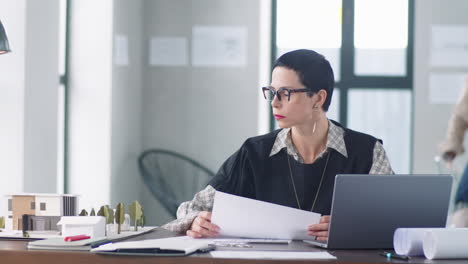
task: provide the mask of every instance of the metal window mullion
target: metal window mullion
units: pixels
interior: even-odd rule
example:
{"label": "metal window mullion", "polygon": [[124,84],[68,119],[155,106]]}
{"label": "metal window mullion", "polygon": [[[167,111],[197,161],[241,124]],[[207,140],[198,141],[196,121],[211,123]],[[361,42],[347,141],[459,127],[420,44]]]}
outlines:
{"label": "metal window mullion", "polygon": [[[272,0],[272,17],[271,38],[271,67],[269,68],[272,68],[276,60],[278,50],[277,49],[277,0]],[[270,131],[273,131],[275,128],[275,121],[273,117],[273,112],[271,107],[269,107],[269,109]],[[270,75],[270,82],[271,80],[271,73]]]}
{"label": "metal window mullion", "polygon": [[[413,90],[413,86],[414,62],[414,17],[415,0],[408,0],[408,34],[407,57],[407,76],[408,76],[411,89]],[[414,129],[414,122],[410,122],[410,143],[409,150],[410,152],[409,169],[411,173],[413,170],[413,159],[414,161],[413,155],[414,151],[413,144],[414,137],[413,133]],[[411,120],[415,120],[413,118],[415,112],[414,109],[414,97],[412,92],[411,101],[411,112],[412,110]]]}
{"label": "metal window mullion", "polygon": [[351,88],[350,83],[354,76],[354,7],[354,0],[342,0],[342,43],[340,53],[341,58],[340,69],[341,74],[340,79],[340,101],[339,120],[342,125],[346,127],[347,126],[348,104],[348,90]]}
{"label": "metal window mullion", "polygon": [[68,157],[69,151],[69,108],[70,96],[69,85],[70,51],[70,29],[71,19],[70,15],[71,5],[71,0],[66,0],[66,5],[65,40],[65,66],[64,73],[61,79],[63,84],[64,90],[64,134],[63,141],[64,139],[63,162],[64,163],[63,170],[64,192],[65,194],[69,193],[69,161]]}

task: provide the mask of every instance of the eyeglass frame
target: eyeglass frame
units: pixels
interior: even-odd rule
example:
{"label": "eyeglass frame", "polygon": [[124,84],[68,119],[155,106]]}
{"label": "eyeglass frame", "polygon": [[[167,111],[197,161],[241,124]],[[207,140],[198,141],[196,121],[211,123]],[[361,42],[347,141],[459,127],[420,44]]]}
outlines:
{"label": "eyeglass frame", "polygon": [[[305,88],[291,89],[286,87],[282,87],[276,90],[274,90],[274,88],[270,86],[265,86],[267,87],[262,87],[262,90],[265,100],[272,102],[275,96],[277,97],[280,102],[281,100],[281,95],[278,93],[281,91],[287,91],[288,93],[288,97],[287,95],[288,101],[289,102],[290,101],[290,97],[292,93],[310,92],[310,94],[314,94],[314,93],[311,89],[304,87]],[[273,93],[273,96],[271,100],[267,99],[266,94],[265,96],[265,91],[268,91],[266,90],[274,92]]]}

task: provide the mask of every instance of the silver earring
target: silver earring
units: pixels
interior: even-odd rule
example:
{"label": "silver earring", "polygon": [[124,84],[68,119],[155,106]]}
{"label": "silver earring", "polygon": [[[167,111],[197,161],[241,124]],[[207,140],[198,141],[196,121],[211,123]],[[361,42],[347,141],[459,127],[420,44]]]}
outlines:
{"label": "silver earring", "polygon": [[313,134],[315,132],[316,128],[316,123],[318,122],[314,122],[313,130]]}

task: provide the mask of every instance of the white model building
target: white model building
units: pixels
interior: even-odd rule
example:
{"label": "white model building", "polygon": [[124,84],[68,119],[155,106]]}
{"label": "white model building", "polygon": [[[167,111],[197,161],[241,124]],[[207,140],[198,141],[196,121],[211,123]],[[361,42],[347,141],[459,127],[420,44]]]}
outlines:
{"label": "white model building", "polygon": [[91,238],[105,237],[106,223],[105,217],[101,216],[63,216],[57,224],[62,226],[62,236],[65,237],[69,236],[82,235],[82,234],[86,235],[91,236]]}
{"label": "white model building", "polygon": [[60,219],[61,216],[73,216],[77,215],[78,207],[77,195],[59,194],[40,194],[26,193],[24,194],[18,194],[8,195],[8,213],[6,221],[6,229],[23,230],[23,215],[27,216],[25,222],[28,225],[25,230],[58,230],[57,223]]}

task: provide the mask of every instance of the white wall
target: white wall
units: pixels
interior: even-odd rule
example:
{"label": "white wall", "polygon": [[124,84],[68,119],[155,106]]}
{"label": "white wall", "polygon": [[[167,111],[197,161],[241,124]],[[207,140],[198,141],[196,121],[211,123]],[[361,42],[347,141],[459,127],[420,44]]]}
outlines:
{"label": "white wall", "polygon": [[[468,16],[466,16],[466,10],[468,10],[468,1],[462,0],[454,0],[450,1],[438,0],[418,0],[415,4],[415,35],[414,58],[414,112],[413,151],[413,173],[438,173],[434,158],[438,153],[438,145],[445,137],[449,118],[452,112],[454,104],[431,104],[429,101],[429,78],[431,73],[454,72],[464,72],[468,74],[468,68],[439,68],[431,67],[429,62],[430,56],[431,35],[430,31],[433,24],[457,25],[468,25]],[[458,158],[456,165],[461,171],[466,163],[467,154]],[[465,140],[465,148],[468,149],[468,140]]]}
{"label": "white wall", "polygon": [[25,51],[27,62],[25,66],[26,77],[25,81],[24,116],[25,120],[24,125],[24,192],[56,192],[57,170],[57,162],[58,106],[59,73],[58,69],[59,55],[58,51],[59,25],[59,0],[52,0],[40,1],[28,0],[26,10],[26,47]]}
{"label": "white wall", "polygon": [[57,122],[58,66],[58,0],[45,0],[40,2],[32,0],[0,0],[0,18],[4,24],[9,38],[12,53],[0,56],[0,123],[2,127],[0,135],[0,216],[5,215],[6,201],[3,196],[7,193],[26,192],[56,192],[57,140]]}
{"label": "white wall", "polygon": [[[142,1],[109,0],[96,2],[88,0],[72,2],[71,49],[70,117],[69,186],[69,192],[80,195],[80,209],[96,209],[105,204],[115,207],[118,202],[128,205],[135,200],[140,200],[141,184],[136,161],[141,149],[141,98],[143,66],[142,61],[142,18],[143,8]],[[116,36],[127,38],[128,48],[123,52],[128,54],[128,63],[116,64],[115,57],[117,47],[115,43]]]}
{"label": "white wall", "polygon": [[[119,202],[123,202],[128,205],[135,200],[140,200],[141,184],[141,178],[139,175],[136,161],[141,150],[141,99],[143,68],[143,55],[145,53],[142,47],[144,42],[142,25],[143,1],[139,0],[128,1],[126,0],[115,0],[113,18],[114,22],[113,31],[113,36],[123,36],[127,38],[128,42],[128,65],[116,65],[114,60],[112,76],[112,108],[111,171],[111,205],[114,206]],[[113,49],[115,55],[117,47],[114,45]]]}
{"label": "white wall", "polygon": [[[257,135],[258,127],[259,63],[259,55],[260,1],[243,0],[239,1],[221,0],[199,0],[195,1],[177,0],[145,0],[144,24],[146,45],[145,49],[147,53],[149,39],[154,36],[167,37],[185,37],[191,46],[192,25],[211,26],[241,26],[247,28],[247,63],[245,67],[195,67],[190,65],[186,66],[150,66],[146,61],[144,72],[142,142],[143,148],[163,148],[184,154],[204,164],[215,172],[223,162],[238,149],[247,137]],[[145,189],[143,201],[148,213],[148,218],[160,224],[171,219]],[[189,58],[191,58],[191,47],[189,45]]]}
{"label": "white wall", "polygon": [[91,206],[95,208],[110,203],[111,155],[111,133],[112,81],[113,1],[109,0],[98,1],[89,0],[71,1],[72,2],[70,42],[70,79],[69,87],[70,91],[69,142],[69,193],[80,195],[79,200],[80,209],[85,209],[89,211]]}
{"label": "white wall", "polygon": [[9,40],[10,46],[13,52],[8,54],[0,55],[0,97],[0,175],[0,215],[6,215],[7,209],[7,202],[3,195],[13,192],[21,191],[23,186],[23,157],[24,135],[24,103],[25,81],[25,49],[26,27],[26,0],[0,0],[0,18],[5,28]]}
{"label": "white wall", "polygon": [[[58,216],[62,215],[63,211],[62,202],[63,204],[63,198],[61,197],[41,196],[37,195],[35,198],[35,209],[36,215],[41,216]],[[41,210],[41,203],[45,203],[45,209],[47,210]]]}

